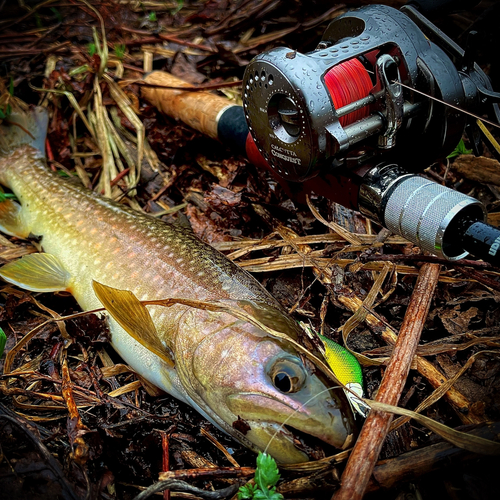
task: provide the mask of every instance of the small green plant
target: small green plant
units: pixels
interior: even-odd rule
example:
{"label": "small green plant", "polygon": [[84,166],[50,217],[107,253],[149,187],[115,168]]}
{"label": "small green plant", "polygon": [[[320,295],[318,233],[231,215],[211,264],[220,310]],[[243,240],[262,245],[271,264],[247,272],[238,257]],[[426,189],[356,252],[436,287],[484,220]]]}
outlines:
{"label": "small green plant", "polygon": [[115,46],[114,51],[117,58],[121,60],[124,56],[125,54],[126,46],[123,44],[119,44]]}
{"label": "small green plant", "polygon": [[87,48],[88,52],[91,57],[95,55],[97,51],[97,48],[95,43],[91,42],[92,43],[89,43]]}
{"label": "small green plant", "polygon": [[6,339],[6,335],[4,332],[2,328],[0,328],[0,358],[3,354],[4,350],[7,338]]}
{"label": "small green plant", "polygon": [[447,159],[451,159],[456,157],[462,154],[471,154],[472,150],[467,149],[462,139],[461,139],[457,146],[447,157]]}
{"label": "small green plant", "polygon": [[174,15],[176,14],[183,8],[184,4],[184,0],[176,0],[177,2],[177,7],[171,11],[171,14]]}
{"label": "small green plant", "polygon": [[156,22],[157,20],[157,16],[155,11],[153,11],[149,13],[148,18],[150,22]]}
{"label": "small green plant", "polygon": [[276,484],[279,480],[280,476],[275,460],[270,456],[260,451],[257,458],[257,468],[255,474],[255,484],[250,484],[240,487],[238,494],[238,500],[282,500],[283,496],[279,493],[276,492]]}
{"label": "small green plant", "polygon": [[16,199],[16,197],[14,194],[10,193],[5,193],[0,190],[0,203],[4,202],[9,199]]}
{"label": "small green plant", "polygon": [[50,9],[51,11],[54,15],[59,23],[62,23],[63,21],[62,17],[60,13],[56,8],[52,7]]}
{"label": "small green plant", "polygon": [[0,120],[2,120],[6,118],[11,114],[12,110],[12,108],[10,104],[7,104],[4,110],[3,111],[0,107]]}

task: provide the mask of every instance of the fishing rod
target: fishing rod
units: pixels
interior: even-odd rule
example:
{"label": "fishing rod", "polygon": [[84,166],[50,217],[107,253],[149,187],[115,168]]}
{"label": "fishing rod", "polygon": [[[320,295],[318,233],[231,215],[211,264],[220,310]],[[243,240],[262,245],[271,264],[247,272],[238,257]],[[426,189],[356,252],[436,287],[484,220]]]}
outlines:
{"label": "fishing rod", "polygon": [[[315,51],[304,54],[286,47],[274,48],[255,57],[246,68],[243,80],[243,106],[231,105],[227,99],[208,92],[191,92],[178,89],[188,84],[164,72],[156,71],[145,77],[144,97],[166,114],[182,121],[206,135],[245,152],[250,161],[258,167],[270,170],[292,198],[304,201],[306,194],[313,192],[359,212],[431,253],[452,261],[471,255],[500,266],[500,230],[486,223],[486,209],[479,200],[448,188],[418,174],[430,163],[449,154],[466,132],[476,155],[482,154],[482,142],[489,134],[478,117],[487,115],[490,123],[500,124],[500,93],[493,91],[490,80],[474,60],[477,35],[471,31],[465,51],[427,19],[414,4],[425,11],[425,2],[410,2],[399,10],[384,5],[370,5],[346,13],[331,21]],[[500,158],[498,144],[490,142],[490,151]],[[446,1],[429,3],[441,7],[451,2]]]}

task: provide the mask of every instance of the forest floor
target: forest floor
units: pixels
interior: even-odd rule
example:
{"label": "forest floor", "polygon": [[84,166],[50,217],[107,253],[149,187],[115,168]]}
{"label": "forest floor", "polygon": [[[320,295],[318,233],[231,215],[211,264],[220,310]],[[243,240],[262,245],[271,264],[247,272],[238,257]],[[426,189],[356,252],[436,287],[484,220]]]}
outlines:
{"label": "forest floor", "polygon": [[[310,202],[328,225],[307,206],[291,199],[275,178],[226,146],[161,113],[141,95],[141,80],[150,69],[166,71],[194,85],[206,87],[241,105],[241,81],[246,66],[255,55],[281,45],[306,53],[315,48],[329,22],[346,11],[372,2],[348,2],[259,0],[207,0],[135,1],[131,0],[15,2],[0,1],[0,121],[20,101],[47,107],[50,113],[46,155],[51,168],[144,212],[174,223],[187,217],[194,232],[254,275],[298,321],[309,323],[314,329],[372,360],[391,356],[389,333],[400,329],[423,263],[440,265],[438,283],[430,298],[430,311],[424,315],[418,355],[429,369],[411,368],[398,404],[454,428],[477,432],[492,439],[500,433],[500,269],[480,261],[449,262],[423,254],[420,249],[329,199],[312,194]],[[256,456],[202,418],[196,411],[166,394],[152,395],[111,349],[106,324],[94,314],[67,320],[64,325],[46,320],[80,311],[73,297],[63,293],[31,293],[3,283],[0,287],[0,325],[8,338],[0,369],[5,371],[0,381],[0,497],[12,499],[99,498],[131,499],[158,479],[163,470],[179,471],[176,477],[206,492],[251,480]],[[410,420],[388,434],[370,484],[371,498],[498,499],[500,459],[454,448],[419,423]],[[421,166],[429,178],[482,200],[494,226],[500,223],[500,166],[492,158],[487,172],[470,153],[462,155]],[[472,26],[491,37],[478,50],[478,62],[500,90],[497,17],[482,14],[496,3],[486,1],[468,10],[432,16],[432,21],[462,46]],[[282,468],[278,488],[286,497],[329,498],[338,487],[346,457],[328,460],[321,456],[317,466]],[[36,251],[34,243],[0,235],[0,264]],[[386,367],[374,361],[363,366],[366,396],[374,399]],[[102,125],[121,138],[125,150],[107,150],[97,130]],[[429,402],[435,388],[454,378],[455,399],[445,394]],[[134,116],[143,124],[146,139],[140,165],[136,165],[138,128]],[[233,476],[201,473],[208,467],[218,472],[224,467],[234,467]],[[171,497],[198,498],[197,494],[171,491]],[[427,146],[415,136],[415,151]],[[380,2],[398,8],[405,2]],[[66,377],[72,390],[62,391]]]}

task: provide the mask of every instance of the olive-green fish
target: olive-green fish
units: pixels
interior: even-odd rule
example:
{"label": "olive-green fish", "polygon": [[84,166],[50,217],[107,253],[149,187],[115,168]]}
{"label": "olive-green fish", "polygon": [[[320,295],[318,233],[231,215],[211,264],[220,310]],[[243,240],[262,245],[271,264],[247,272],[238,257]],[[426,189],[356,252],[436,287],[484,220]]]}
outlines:
{"label": "olive-green fish", "polygon": [[[133,370],[156,386],[192,406],[218,427],[254,451],[266,449],[278,462],[291,463],[310,459],[295,430],[313,436],[337,448],[344,448],[352,442],[355,431],[352,414],[342,390],[326,390],[333,383],[302,356],[292,342],[270,335],[258,323],[296,339],[300,328],[283,310],[277,301],[251,276],[214,249],[200,241],[188,228],[168,224],[97,195],[70,181],[64,180],[46,168],[43,147],[47,119],[45,111],[37,107],[31,115],[10,117],[11,122],[18,122],[21,126],[0,126],[0,183],[13,191],[19,203],[4,197],[0,204],[0,229],[5,233],[23,238],[38,236],[44,253],[30,255],[0,268],[0,276],[7,281],[34,292],[69,291],[85,311],[106,306],[113,347]],[[158,305],[143,306],[140,301],[175,298],[214,302],[249,311],[257,323],[223,310],[209,310],[183,303],[165,307]],[[33,141],[22,129],[32,131]]]}

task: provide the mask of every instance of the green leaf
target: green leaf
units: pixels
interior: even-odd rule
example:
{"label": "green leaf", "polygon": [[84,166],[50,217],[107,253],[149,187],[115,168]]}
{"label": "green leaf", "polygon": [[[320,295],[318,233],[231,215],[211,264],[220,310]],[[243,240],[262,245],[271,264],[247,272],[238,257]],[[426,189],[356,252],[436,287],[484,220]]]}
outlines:
{"label": "green leaf", "polygon": [[277,482],[279,480],[280,476],[275,460],[269,455],[264,453],[259,452],[257,459],[257,469],[255,475],[255,482],[262,490],[266,490],[270,487],[274,486]]}
{"label": "green leaf", "polygon": [[249,499],[250,500],[254,498],[255,493],[259,486],[251,484],[247,484],[245,485],[240,487],[238,493],[238,500],[245,500]]}
{"label": "green leaf", "polygon": [[12,193],[4,193],[4,192],[0,190],[0,204],[8,199],[16,199],[16,196]]}
{"label": "green leaf", "polygon": [[97,50],[96,44],[94,43],[89,43],[88,46],[88,52],[91,57],[96,54]]}
{"label": "green leaf", "polygon": [[119,44],[117,45],[116,45],[114,50],[115,54],[118,58],[119,59],[123,59],[123,58],[125,54],[126,46],[123,44]]}
{"label": "green leaf", "polygon": [[50,9],[55,16],[59,23],[62,23],[63,20],[61,15],[60,13],[56,8],[52,7]]}
{"label": "green leaf", "polygon": [[257,468],[255,474],[255,485],[250,484],[240,487],[238,494],[238,500],[283,500],[283,496],[279,493],[276,492],[276,488],[275,486],[280,477],[280,475],[275,460],[270,456],[260,451],[257,458]]}
{"label": "green leaf", "polygon": [[154,22],[158,21],[157,20],[157,16],[155,11],[153,11],[149,13],[148,17],[149,21]]}
{"label": "green leaf", "polygon": [[462,154],[471,154],[472,150],[467,149],[462,139],[461,139],[459,143],[455,149],[447,156],[447,159],[451,159],[456,157]]}
{"label": "green leaf", "polygon": [[2,328],[0,328],[0,357],[1,357],[4,351],[5,346],[7,338]]}

